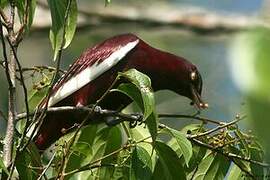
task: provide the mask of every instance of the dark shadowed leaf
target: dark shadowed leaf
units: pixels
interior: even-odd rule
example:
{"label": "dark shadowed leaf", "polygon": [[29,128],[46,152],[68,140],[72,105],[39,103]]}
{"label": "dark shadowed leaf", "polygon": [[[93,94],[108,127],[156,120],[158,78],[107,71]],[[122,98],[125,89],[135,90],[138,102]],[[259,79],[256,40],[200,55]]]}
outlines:
{"label": "dark shadowed leaf", "polygon": [[194,175],[194,180],[205,180],[212,179],[219,180],[223,180],[226,175],[228,170],[229,170],[230,162],[221,155],[208,150],[205,156],[200,163],[196,172]]}
{"label": "dark shadowed leaf", "polygon": [[[261,146],[255,141],[254,140],[249,149],[250,153],[250,158],[253,160],[260,162],[264,162],[265,158],[264,160],[264,152],[262,150]],[[256,177],[264,177],[264,168],[262,166],[251,163],[250,164],[252,174]]]}
{"label": "dark shadowed leaf", "polygon": [[154,172],[152,179],[159,179],[163,177],[167,180],[181,179],[182,180],[186,179],[185,171],[184,170],[182,166],[182,164],[176,153],[167,145],[164,143],[156,140],[155,149],[158,155],[159,159],[155,167]]}
{"label": "dark shadowed leaf", "polygon": [[136,146],[133,151],[132,156],[132,162],[130,170],[130,179],[142,180],[146,180],[151,179],[152,174],[151,167],[152,169],[152,164],[151,158],[147,151],[143,148],[139,146]]}
{"label": "dark shadowed leaf", "polygon": [[22,152],[19,152],[18,156],[17,154],[17,161],[15,162],[16,168],[19,174],[20,179],[25,179],[29,180],[33,179],[33,180],[37,179],[38,175],[40,172],[39,168],[43,167],[42,166],[39,152],[38,151],[34,144],[30,143],[28,147]]}

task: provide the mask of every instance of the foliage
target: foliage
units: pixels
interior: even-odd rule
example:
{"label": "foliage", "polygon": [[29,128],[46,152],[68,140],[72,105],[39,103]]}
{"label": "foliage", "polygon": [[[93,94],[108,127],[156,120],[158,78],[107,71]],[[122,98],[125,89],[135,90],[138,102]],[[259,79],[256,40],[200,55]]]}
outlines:
{"label": "foliage", "polygon": [[[30,124],[26,119],[19,121],[20,127],[15,139],[13,151],[14,161],[13,166],[7,168],[3,162],[2,156],[0,156],[0,166],[2,175],[6,174],[12,178],[27,179],[53,179],[57,178],[64,179],[179,179],[224,179],[227,175],[228,179],[261,179],[269,177],[266,170],[269,166],[264,163],[264,154],[258,141],[252,134],[246,133],[237,127],[237,123],[246,116],[237,117],[228,123],[211,120],[197,116],[188,116],[201,123],[188,125],[180,129],[169,127],[159,122],[160,118],[155,109],[155,101],[149,77],[134,69],[119,74],[117,80],[126,79],[119,86],[108,91],[121,93],[129,97],[140,107],[143,116],[135,127],[130,127],[128,122],[123,122],[113,127],[109,127],[104,124],[91,124],[66,135],[59,140],[52,149],[53,153],[48,152],[43,154],[39,153],[35,145],[31,143],[31,139],[26,138],[24,133],[36,125],[35,115]],[[61,51],[70,44],[75,33],[77,21],[77,5],[75,0],[48,0],[48,6],[51,12],[52,26],[50,32],[50,38],[57,65],[61,59]],[[35,113],[35,108],[42,98],[46,97],[59,70],[59,65],[54,68],[35,67],[30,70],[35,78],[38,73],[38,79],[33,78],[32,90],[27,98],[31,113]],[[15,3],[22,30],[17,33],[26,32],[30,29],[34,16],[36,0],[20,0]],[[134,114],[125,114],[126,121],[134,120]],[[6,1],[0,1],[1,8],[8,6],[13,7]],[[25,34],[22,33],[17,41],[17,46]],[[16,168],[18,174],[14,173],[14,168]],[[107,5],[111,0],[106,0]],[[1,142],[1,150],[4,143]],[[180,116],[175,115],[175,119]]]}

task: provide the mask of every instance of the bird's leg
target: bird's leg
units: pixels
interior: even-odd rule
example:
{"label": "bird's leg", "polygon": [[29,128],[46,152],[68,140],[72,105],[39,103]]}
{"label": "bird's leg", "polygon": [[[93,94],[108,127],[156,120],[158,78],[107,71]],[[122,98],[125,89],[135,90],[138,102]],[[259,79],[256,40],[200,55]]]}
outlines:
{"label": "bird's leg", "polygon": [[132,120],[133,121],[129,121],[129,124],[130,128],[134,128],[135,126],[140,125],[143,123],[143,115],[140,113],[133,113],[135,114],[131,114]]}
{"label": "bird's leg", "polygon": [[105,122],[108,126],[114,126],[121,123],[122,122],[126,121],[125,120],[121,118],[112,116],[108,116],[104,118]]}
{"label": "bird's leg", "polygon": [[133,114],[129,115],[120,113],[117,113],[111,116],[108,116],[103,119],[105,119],[105,123],[109,126],[114,126],[122,122],[127,121],[129,122],[130,128],[133,128],[137,126],[137,125],[141,125],[143,123],[142,118],[143,120],[143,115],[138,113],[139,114]]}

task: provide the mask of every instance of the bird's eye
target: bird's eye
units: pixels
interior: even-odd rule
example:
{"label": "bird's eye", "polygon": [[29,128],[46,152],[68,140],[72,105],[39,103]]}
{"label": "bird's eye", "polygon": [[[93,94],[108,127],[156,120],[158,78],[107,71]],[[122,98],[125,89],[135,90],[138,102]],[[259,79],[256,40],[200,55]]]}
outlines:
{"label": "bird's eye", "polygon": [[196,72],[192,72],[190,75],[192,81],[196,80],[197,79],[197,75]]}

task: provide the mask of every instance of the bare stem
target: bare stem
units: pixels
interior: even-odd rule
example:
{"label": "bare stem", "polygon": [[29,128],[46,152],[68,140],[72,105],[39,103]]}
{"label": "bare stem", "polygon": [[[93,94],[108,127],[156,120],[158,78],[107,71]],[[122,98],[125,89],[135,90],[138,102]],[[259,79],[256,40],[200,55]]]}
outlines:
{"label": "bare stem", "polygon": [[175,114],[159,114],[158,117],[161,118],[182,118],[193,119],[205,122],[205,123],[207,122],[215,124],[221,125],[225,124],[222,122],[217,120],[213,120],[208,118],[197,116],[191,115]]}
{"label": "bare stem", "polygon": [[208,131],[198,134],[196,134],[189,137],[193,138],[197,138],[200,137],[205,136],[212,133],[224,128],[228,127],[235,124],[241,120],[242,119],[246,117],[247,116],[242,116],[244,117],[238,118],[235,120],[228,123],[226,123],[222,125],[216,127]]}
{"label": "bare stem", "polygon": [[[7,167],[11,166],[12,159],[13,141],[14,135],[14,131],[16,115],[16,87],[15,83],[16,77],[16,65],[15,54],[11,49],[10,52],[10,58],[9,62],[5,63],[8,69],[9,78],[8,78],[10,81],[8,95],[8,118],[6,132],[4,140],[3,155],[4,162]],[[11,41],[11,43],[14,48],[14,49],[16,53],[16,46],[14,42],[14,29],[13,31],[14,24],[15,10],[15,6],[14,1],[10,1],[10,6],[11,4],[10,11],[10,22],[8,30],[8,37]],[[1,34],[2,40],[3,42],[4,40],[3,34]],[[4,33],[2,31],[1,29],[1,33]],[[2,25],[1,28],[2,30]]]}

